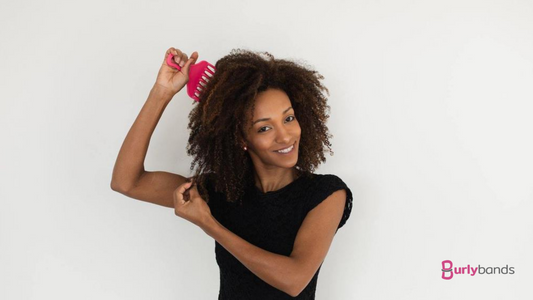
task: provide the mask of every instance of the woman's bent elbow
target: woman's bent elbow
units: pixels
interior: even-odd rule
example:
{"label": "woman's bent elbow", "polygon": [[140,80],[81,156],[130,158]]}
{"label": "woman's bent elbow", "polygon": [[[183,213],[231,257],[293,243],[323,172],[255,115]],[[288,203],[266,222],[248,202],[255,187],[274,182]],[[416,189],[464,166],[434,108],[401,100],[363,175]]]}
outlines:
{"label": "woman's bent elbow", "polygon": [[125,186],[112,181],[110,185],[111,189],[114,191],[118,192],[122,194],[126,193],[127,189]]}

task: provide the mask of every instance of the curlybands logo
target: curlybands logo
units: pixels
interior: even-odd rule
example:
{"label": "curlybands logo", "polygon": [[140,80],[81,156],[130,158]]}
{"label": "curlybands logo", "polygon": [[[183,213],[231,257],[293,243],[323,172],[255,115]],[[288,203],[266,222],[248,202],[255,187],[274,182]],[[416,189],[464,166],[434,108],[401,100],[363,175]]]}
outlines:
{"label": "curlybands logo", "polygon": [[452,279],[454,275],[462,275],[469,274],[470,276],[474,276],[477,274],[481,275],[486,274],[514,274],[514,267],[508,267],[508,264],[504,267],[483,267],[479,265],[475,268],[468,265],[465,267],[453,267],[453,264],[451,260],[443,260],[442,263],[442,279],[447,280]]}

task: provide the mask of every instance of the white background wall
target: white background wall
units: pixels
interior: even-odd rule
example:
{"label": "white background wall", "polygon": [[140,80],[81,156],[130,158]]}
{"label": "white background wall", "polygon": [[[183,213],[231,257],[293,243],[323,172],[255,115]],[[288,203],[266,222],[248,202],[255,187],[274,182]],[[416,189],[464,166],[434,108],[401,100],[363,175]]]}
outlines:
{"label": "white background wall", "polygon": [[[256,1],[4,1],[0,3],[0,207],[0,299],[217,299],[220,280],[214,254],[214,240],[194,225],[174,215],[173,210],[126,197],[110,190],[111,171],[123,140],[141,108],[155,79],[166,49],[173,46],[190,53],[197,50],[201,60],[215,62],[234,48],[268,51],[277,57],[302,60],[321,72],[330,91],[331,118],[329,125],[335,154],[316,172],[338,174],[352,189],[355,201],[350,221],[337,233],[319,276],[316,299],[531,299],[533,228],[532,86],[533,80],[533,1],[518,1]],[[152,138],[145,164],[147,170],[162,170],[189,176],[190,157],[186,157],[187,125],[192,102],[183,90],[168,106]],[[450,281],[441,279],[441,260],[452,259],[454,266],[515,267],[514,275],[457,275]]]}

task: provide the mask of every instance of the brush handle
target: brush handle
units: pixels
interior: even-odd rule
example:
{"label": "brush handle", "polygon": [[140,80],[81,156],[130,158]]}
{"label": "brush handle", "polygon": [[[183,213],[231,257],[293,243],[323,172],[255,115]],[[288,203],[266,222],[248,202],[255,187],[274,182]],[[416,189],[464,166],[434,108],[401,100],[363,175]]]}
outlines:
{"label": "brush handle", "polygon": [[175,68],[179,71],[181,71],[181,67],[177,64],[175,62],[173,59],[174,55],[173,53],[169,53],[166,60],[167,65],[168,65]]}

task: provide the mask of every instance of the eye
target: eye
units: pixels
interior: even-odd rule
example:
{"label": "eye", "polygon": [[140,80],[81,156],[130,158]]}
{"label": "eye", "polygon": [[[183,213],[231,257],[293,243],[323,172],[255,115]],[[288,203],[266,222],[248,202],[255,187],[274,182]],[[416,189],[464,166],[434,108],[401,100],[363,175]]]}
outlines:
{"label": "eye", "polygon": [[270,127],[266,126],[263,126],[265,127],[261,127],[258,132],[260,132],[258,133],[269,131],[266,129]]}
{"label": "eye", "polygon": [[290,121],[287,122],[291,122],[295,120],[295,116],[291,115],[292,116],[289,116],[285,119]]}

